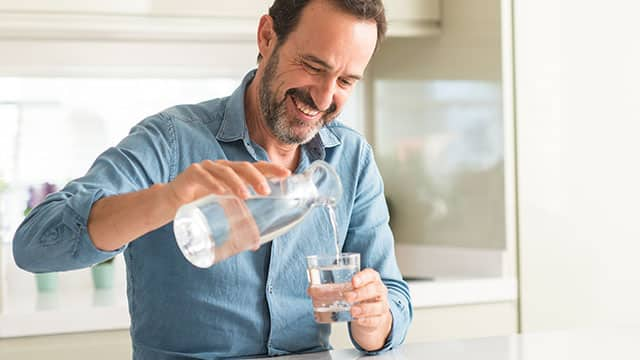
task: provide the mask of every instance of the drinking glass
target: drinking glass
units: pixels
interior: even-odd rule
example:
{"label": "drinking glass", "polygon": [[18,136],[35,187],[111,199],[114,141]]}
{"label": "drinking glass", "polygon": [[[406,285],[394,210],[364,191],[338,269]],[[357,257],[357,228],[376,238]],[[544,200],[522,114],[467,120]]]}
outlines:
{"label": "drinking glass", "polygon": [[317,255],[307,256],[307,271],[310,288],[310,293],[312,297],[313,309],[315,321],[319,323],[328,323],[353,320],[350,312],[352,304],[346,301],[344,297],[345,293],[352,290],[352,279],[355,274],[360,271],[360,254],[356,253],[342,253],[338,255]]}

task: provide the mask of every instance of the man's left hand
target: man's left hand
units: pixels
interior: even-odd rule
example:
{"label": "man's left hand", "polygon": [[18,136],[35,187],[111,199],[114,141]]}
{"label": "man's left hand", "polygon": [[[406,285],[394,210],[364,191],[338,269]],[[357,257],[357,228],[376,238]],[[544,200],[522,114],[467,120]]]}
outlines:
{"label": "man's left hand", "polygon": [[345,300],[351,303],[355,303],[351,309],[351,314],[354,319],[351,323],[351,329],[352,335],[361,347],[369,351],[373,351],[382,348],[391,330],[392,320],[388,299],[388,290],[382,281],[378,272],[372,269],[368,268],[359,272],[353,276],[352,281],[353,290],[345,293]]}

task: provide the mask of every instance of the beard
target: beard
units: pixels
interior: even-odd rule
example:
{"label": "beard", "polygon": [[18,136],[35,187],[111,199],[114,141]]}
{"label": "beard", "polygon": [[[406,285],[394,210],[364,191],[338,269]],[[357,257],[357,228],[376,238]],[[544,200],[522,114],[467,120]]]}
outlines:
{"label": "beard", "polygon": [[277,68],[279,61],[279,50],[277,46],[265,67],[265,72],[259,85],[259,91],[260,109],[264,117],[267,126],[274,137],[284,144],[305,144],[315,137],[321,128],[333,120],[337,115],[337,107],[334,103],[323,113],[321,117],[312,123],[287,114],[286,101],[288,96],[294,97],[296,102],[304,104],[314,110],[319,110],[308,91],[300,88],[293,88],[286,90],[283,100],[278,100],[276,93],[272,90],[274,80],[277,74]]}

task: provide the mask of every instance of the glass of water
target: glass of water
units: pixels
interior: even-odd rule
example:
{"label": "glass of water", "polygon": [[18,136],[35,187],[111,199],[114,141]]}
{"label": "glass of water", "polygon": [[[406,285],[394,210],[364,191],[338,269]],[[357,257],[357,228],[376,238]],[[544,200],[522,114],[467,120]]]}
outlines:
{"label": "glass of water", "polygon": [[319,255],[307,256],[307,270],[310,287],[310,293],[312,296],[313,308],[315,321],[319,323],[328,323],[353,320],[350,312],[352,304],[347,302],[344,297],[345,293],[352,290],[352,278],[356,273],[360,271],[360,254],[356,253],[343,253],[338,255]]}

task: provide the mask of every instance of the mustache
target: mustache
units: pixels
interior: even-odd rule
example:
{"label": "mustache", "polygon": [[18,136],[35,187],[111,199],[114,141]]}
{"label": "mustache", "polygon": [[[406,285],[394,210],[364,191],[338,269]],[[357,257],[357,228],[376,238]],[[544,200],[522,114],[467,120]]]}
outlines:
{"label": "mustache", "polygon": [[300,101],[306,105],[314,110],[318,111],[323,112],[327,115],[331,115],[336,111],[337,107],[333,101],[327,110],[320,110],[308,92],[298,88],[290,88],[284,95],[291,95],[295,97],[297,101]]}

